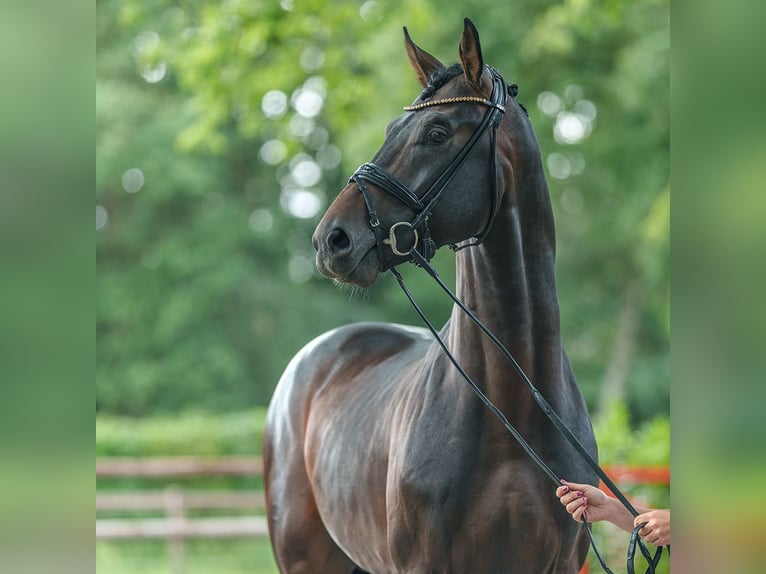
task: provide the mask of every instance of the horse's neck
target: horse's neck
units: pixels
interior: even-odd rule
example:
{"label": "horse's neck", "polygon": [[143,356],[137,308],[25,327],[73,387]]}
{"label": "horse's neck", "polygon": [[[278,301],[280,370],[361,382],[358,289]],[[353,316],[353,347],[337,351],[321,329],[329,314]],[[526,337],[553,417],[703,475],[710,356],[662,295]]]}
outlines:
{"label": "horse's neck", "polygon": [[[555,240],[551,210],[546,187],[526,196],[528,201],[513,208],[501,209],[490,233],[482,246],[459,252],[457,267],[457,294],[507,347],[536,386],[546,395],[545,388],[560,383],[562,362],[558,301],[554,274]],[[470,363],[490,398],[500,404],[522,406],[530,395],[510,364],[459,308],[454,307],[450,323],[450,338],[463,359]]]}

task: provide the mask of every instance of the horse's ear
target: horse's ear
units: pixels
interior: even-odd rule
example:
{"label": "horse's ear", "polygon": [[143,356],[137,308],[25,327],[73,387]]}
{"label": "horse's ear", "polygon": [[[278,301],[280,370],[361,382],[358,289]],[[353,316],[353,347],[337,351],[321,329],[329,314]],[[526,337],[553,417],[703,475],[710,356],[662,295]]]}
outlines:
{"label": "horse's ear", "polygon": [[410,38],[407,28],[404,27],[405,46],[409,60],[417,76],[418,80],[423,87],[429,86],[430,81],[430,77],[436,72],[444,69],[444,65],[437,59],[417,46]]}
{"label": "horse's ear", "polygon": [[464,29],[459,48],[460,57],[466,78],[475,89],[480,90],[482,86],[481,79],[484,68],[483,58],[477,29],[470,19],[464,18]]}

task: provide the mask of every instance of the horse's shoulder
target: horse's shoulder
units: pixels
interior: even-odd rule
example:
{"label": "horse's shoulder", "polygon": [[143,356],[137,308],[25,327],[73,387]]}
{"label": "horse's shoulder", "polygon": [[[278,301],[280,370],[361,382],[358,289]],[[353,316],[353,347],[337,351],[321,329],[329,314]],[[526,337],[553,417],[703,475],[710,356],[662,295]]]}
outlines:
{"label": "horse's shoulder", "polygon": [[340,355],[353,355],[359,353],[367,353],[390,352],[392,348],[403,348],[411,345],[428,344],[432,341],[430,334],[426,329],[399,324],[380,322],[358,322],[345,325],[324,333],[320,335],[307,344],[298,354],[302,356],[314,358],[318,355],[323,355],[327,353],[336,353]]}
{"label": "horse's shoulder", "polygon": [[338,381],[347,381],[385,361],[401,357],[402,362],[406,363],[423,354],[425,349],[432,341],[430,333],[424,329],[397,324],[378,322],[360,322],[345,325],[324,333],[311,340],[292,358],[282,375],[273,396],[270,410],[277,411],[276,403],[284,403],[285,408],[297,402],[301,404],[321,388]]}
{"label": "horse's shoulder", "polygon": [[413,348],[422,349],[433,341],[428,331],[421,328],[392,323],[376,322],[356,322],[339,327],[319,335],[307,343],[292,359],[286,369],[284,375],[292,376],[297,373],[308,370],[314,373],[345,363],[353,363],[370,361],[375,363],[394,354]]}

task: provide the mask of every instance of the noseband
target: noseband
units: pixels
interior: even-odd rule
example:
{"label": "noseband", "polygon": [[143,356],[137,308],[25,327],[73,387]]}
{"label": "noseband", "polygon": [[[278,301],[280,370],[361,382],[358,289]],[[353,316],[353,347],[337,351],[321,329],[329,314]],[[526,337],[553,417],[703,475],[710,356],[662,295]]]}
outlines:
{"label": "noseband", "polygon": [[[363,197],[369,217],[369,222],[376,239],[380,271],[386,270],[383,264],[384,245],[388,245],[395,255],[411,257],[412,250],[416,248],[427,261],[433,257],[438,246],[431,237],[428,220],[442,194],[473,148],[486,131],[490,129],[490,144],[493,151],[490,155],[490,172],[494,188],[490,215],[484,230],[463,246],[449,245],[454,250],[481,243],[489,231],[496,215],[501,196],[497,180],[496,145],[497,132],[502,119],[508,94],[515,95],[516,86],[509,87],[499,72],[490,66],[486,66],[492,77],[493,87],[490,101],[480,97],[466,96],[427,100],[425,96],[434,90],[428,90],[419,98],[425,101],[404,108],[405,111],[416,112],[432,106],[460,103],[477,103],[488,108],[481,122],[472,135],[443,171],[423,194],[419,195],[395,176],[383,168],[371,162],[363,163],[348,180],[356,183]],[[388,237],[384,238],[367,182],[372,183],[412,209],[416,215],[412,221],[402,221],[395,223],[389,228]]]}

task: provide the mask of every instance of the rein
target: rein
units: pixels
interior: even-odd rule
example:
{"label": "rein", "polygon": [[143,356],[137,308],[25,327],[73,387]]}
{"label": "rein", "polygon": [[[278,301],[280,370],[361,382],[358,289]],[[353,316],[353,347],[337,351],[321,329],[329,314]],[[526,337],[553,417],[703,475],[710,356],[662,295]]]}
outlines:
{"label": "rein", "polygon": [[[420,197],[416,193],[387,170],[370,162],[361,165],[348,181],[356,183],[364,200],[380,257],[382,262],[383,245],[388,245],[396,256],[409,256],[409,261],[425,270],[460,308],[497,347],[529,389],[537,405],[551,421],[559,432],[573,447],[616,497],[635,518],[638,512],[552,408],[507,348],[449,288],[429,262],[437,248],[428,228],[428,219],[440,197],[479,139],[490,128],[491,148],[490,169],[494,184],[492,210],[487,224],[481,233],[461,246],[449,245],[455,251],[480,244],[491,229],[501,198],[497,184],[496,136],[504,112],[507,94],[515,97],[517,90],[515,84],[509,87],[496,69],[486,66],[492,75],[493,85],[491,100],[470,96],[428,100],[408,106],[403,110],[415,112],[431,106],[459,103],[475,103],[488,107],[479,126],[442,173]],[[561,480],[526,441],[519,431],[510,423],[505,415],[469,376],[451,353],[436,329],[419,306],[396,268],[392,267],[391,272],[415,310],[432,334],[446,356],[482,402],[504,426],[527,454],[556,485],[561,485]],[[373,183],[412,209],[416,213],[413,221],[400,221],[390,226],[388,238],[384,238],[372,199],[365,181]],[[635,574],[634,559],[637,546],[649,564],[644,574],[654,574],[662,554],[663,547],[657,547],[655,555],[651,555],[637,532],[646,524],[642,523],[632,530],[627,552],[627,574]],[[589,522],[583,516],[582,520],[592,548],[606,574],[613,574],[596,547]],[[398,230],[410,231],[410,238],[400,237]],[[386,271],[380,262],[381,271]]]}
{"label": "rein", "polygon": [[[552,422],[561,435],[568,441],[623,505],[635,517],[638,513],[622,492],[588,452],[534,385],[511,353],[489,329],[449,288],[442,280],[435,269],[414,247],[410,253],[415,264],[425,270],[462,310],[489,338],[511,364],[516,372],[529,388],[536,403]],[[397,269],[391,268],[392,273],[415,310],[427,327],[447,357],[474,392],[517,441],[525,452],[557,486],[561,484],[561,480],[526,441],[518,430],[510,423],[505,415],[486,395],[459,364],[448,348],[436,329],[416,302]],[[632,530],[627,553],[627,574],[635,574],[634,559],[637,546],[649,564],[644,574],[654,574],[662,554],[663,547],[658,547],[653,558],[638,533],[647,523],[642,523]],[[614,574],[605,561],[598,549],[592,534],[590,523],[583,516],[582,520],[592,548],[604,571],[608,574]]]}

